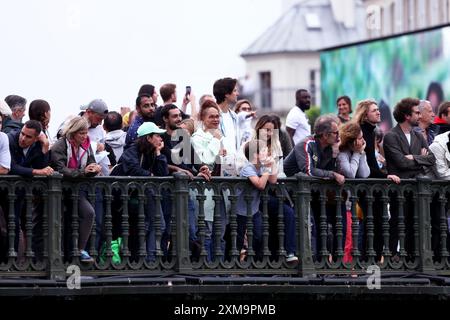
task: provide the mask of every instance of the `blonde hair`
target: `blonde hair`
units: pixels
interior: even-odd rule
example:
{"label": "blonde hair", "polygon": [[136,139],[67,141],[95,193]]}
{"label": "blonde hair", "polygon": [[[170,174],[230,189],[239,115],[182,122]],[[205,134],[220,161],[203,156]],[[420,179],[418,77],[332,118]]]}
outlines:
{"label": "blonde hair", "polygon": [[373,99],[366,99],[358,102],[353,120],[357,122],[358,124],[362,124],[364,122],[367,115],[369,111],[369,107],[373,104],[378,105],[376,101]]}
{"label": "blonde hair", "polygon": [[79,116],[75,116],[77,117],[72,118],[65,126],[63,130],[63,137],[70,140],[73,136],[76,133],[81,130],[86,130],[89,128],[89,124],[86,118]]}
{"label": "blonde hair", "polygon": [[180,124],[184,124],[186,125],[186,129],[189,133],[191,135],[195,132],[196,128],[194,119],[190,118],[188,118],[181,121]]}

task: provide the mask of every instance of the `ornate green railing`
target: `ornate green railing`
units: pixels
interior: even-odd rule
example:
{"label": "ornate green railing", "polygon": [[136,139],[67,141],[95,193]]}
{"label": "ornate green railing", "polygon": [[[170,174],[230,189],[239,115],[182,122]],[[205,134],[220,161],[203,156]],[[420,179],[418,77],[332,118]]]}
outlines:
{"label": "ornate green railing", "polygon": [[[249,214],[247,232],[248,246],[244,258],[236,245],[237,231],[236,208],[239,191],[244,189],[249,213],[252,187],[245,178],[215,178],[209,182],[200,179],[190,180],[185,175],[175,174],[174,177],[106,177],[78,180],[68,180],[56,175],[46,178],[25,179],[15,176],[3,176],[0,181],[0,203],[7,222],[7,235],[3,232],[0,256],[0,277],[36,277],[59,280],[66,279],[66,269],[71,265],[79,266],[83,275],[97,277],[106,276],[145,275],[164,276],[181,274],[194,276],[221,275],[285,276],[346,275],[365,274],[369,266],[377,265],[382,271],[397,274],[424,272],[439,275],[449,275],[447,206],[450,193],[450,186],[447,182],[422,179],[405,180],[399,185],[380,179],[347,180],[344,186],[339,186],[332,181],[316,179],[301,175],[294,178],[281,179],[278,184],[269,186],[261,194],[263,241],[262,255],[258,256],[252,248],[252,220]],[[103,217],[100,229],[93,226],[87,250],[95,260],[91,265],[81,262],[77,243],[79,234],[78,199],[85,192],[91,204],[102,207]],[[286,262],[283,203],[294,205],[296,217],[296,236],[298,263]],[[212,200],[214,204],[214,217],[212,239],[213,255],[209,257],[205,248],[208,231],[205,221],[205,202]],[[197,240],[195,249],[189,239],[189,205],[196,202]],[[351,227],[352,239],[351,258],[344,259],[346,234],[350,232],[346,225],[347,211],[351,213],[352,221]],[[154,255],[150,259],[147,247],[149,207],[151,211],[155,245]],[[160,223],[164,218],[163,212],[171,212],[170,237],[163,242],[165,235]],[[111,244],[117,237],[121,237],[120,261],[115,260]],[[273,215],[268,210],[269,199],[278,199],[278,214]],[[20,229],[16,227],[15,208],[18,204],[24,205],[20,221]],[[226,246],[220,245],[225,216],[227,220]],[[40,248],[36,246],[38,236],[42,239]],[[106,248],[100,260],[102,244]],[[394,229],[393,218],[398,222]],[[362,212],[363,217],[358,217],[358,212]]]}

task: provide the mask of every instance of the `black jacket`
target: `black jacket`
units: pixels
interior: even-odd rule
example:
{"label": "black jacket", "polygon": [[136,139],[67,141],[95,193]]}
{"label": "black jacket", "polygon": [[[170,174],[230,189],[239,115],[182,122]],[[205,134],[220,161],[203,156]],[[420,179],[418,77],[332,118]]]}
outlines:
{"label": "black jacket", "polygon": [[7,134],[11,132],[20,131],[24,125],[25,124],[11,119],[9,116],[5,118],[3,122],[2,131],[3,132]]}
{"label": "black jacket", "polygon": [[[421,155],[421,149],[425,147],[428,151],[428,144],[420,133],[413,130],[411,132],[411,142],[409,143],[399,124],[387,133],[384,139],[384,148],[387,165],[387,169],[389,174],[397,175],[401,178],[414,178],[418,175],[427,173],[428,169],[433,169],[435,164],[435,157],[430,151],[428,155]],[[413,155],[413,160],[406,159],[405,155]]]}
{"label": "black jacket", "polygon": [[166,157],[161,153],[158,157],[154,154],[144,154],[140,153],[137,143],[135,142],[124,151],[117,166],[112,171],[110,175],[115,176],[168,176],[169,172]]}
{"label": "black jacket", "polygon": [[41,169],[47,167],[49,164],[49,151],[45,154],[42,153],[42,146],[39,141],[31,145],[25,157],[23,150],[19,145],[19,139],[20,131],[13,131],[8,134],[10,152],[11,156],[11,169],[9,173],[15,175],[19,175],[27,177],[32,177],[32,169]]}
{"label": "black jacket", "polygon": [[369,178],[386,178],[387,174],[383,173],[378,165],[375,154],[375,135],[374,131],[376,126],[371,124],[367,122],[361,123],[361,128],[363,133],[363,137],[366,142],[365,153],[366,151],[367,162],[370,169],[370,174]]}

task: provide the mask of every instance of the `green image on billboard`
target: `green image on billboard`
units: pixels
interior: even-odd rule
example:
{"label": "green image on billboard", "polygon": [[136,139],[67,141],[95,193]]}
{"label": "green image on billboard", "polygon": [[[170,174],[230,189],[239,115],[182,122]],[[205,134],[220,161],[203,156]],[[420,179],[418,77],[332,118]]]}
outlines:
{"label": "green image on billboard", "polygon": [[447,97],[442,94],[449,91],[450,87],[449,71],[450,67],[450,27],[443,28],[355,45],[321,52],[321,113],[337,113],[336,98],[343,95],[348,95],[352,100],[354,110],[358,101],[369,98],[374,98],[382,109],[382,121],[389,122],[392,126],[392,109],[399,100],[406,97],[413,97],[430,100],[435,110],[440,102]]}

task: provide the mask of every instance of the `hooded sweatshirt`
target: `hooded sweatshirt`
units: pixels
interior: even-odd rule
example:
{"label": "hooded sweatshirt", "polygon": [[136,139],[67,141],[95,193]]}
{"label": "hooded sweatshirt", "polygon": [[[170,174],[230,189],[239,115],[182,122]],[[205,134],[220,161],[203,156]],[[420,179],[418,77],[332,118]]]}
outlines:
{"label": "hooded sweatshirt", "polygon": [[127,133],[120,129],[119,130],[115,130],[107,133],[106,134],[105,142],[113,149],[116,160],[118,162],[123,152],[123,148],[125,144],[126,136]]}

